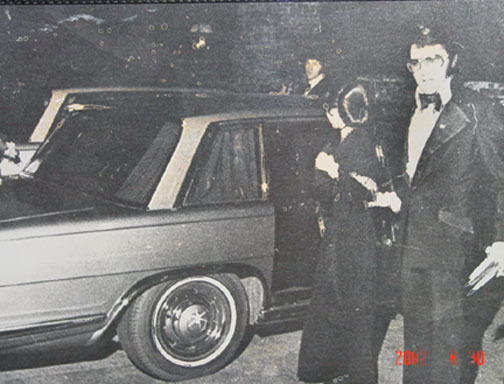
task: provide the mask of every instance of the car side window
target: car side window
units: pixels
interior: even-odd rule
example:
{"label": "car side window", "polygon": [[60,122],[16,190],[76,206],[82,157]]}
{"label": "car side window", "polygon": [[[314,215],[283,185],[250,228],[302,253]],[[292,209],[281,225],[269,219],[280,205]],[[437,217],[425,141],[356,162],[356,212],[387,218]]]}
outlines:
{"label": "car side window", "polygon": [[312,196],[315,180],[314,161],[316,156],[322,149],[334,130],[330,129],[326,119],[318,119],[282,121],[265,121],[264,126],[264,143],[266,154],[266,160],[268,172],[269,192],[269,199],[280,209],[284,210],[293,204],[305,204]]}
{"label": "car side window", "polygon": [[209,126],[196,154],[186,179],[185,198],[182,205],[199,205],[240,201],[261,200],[260,176],[261,172],[259,157],[258,125],[233,123],[234,124],[213,124]]}

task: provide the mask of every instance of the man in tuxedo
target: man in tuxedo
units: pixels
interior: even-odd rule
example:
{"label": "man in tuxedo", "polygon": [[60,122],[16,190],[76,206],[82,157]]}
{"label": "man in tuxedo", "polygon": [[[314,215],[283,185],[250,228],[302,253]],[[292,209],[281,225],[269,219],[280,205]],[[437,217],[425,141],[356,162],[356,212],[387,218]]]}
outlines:
{"label": "man in tuxedo", "polygon": [[402,202],[400,226],[402,235],[398,248],[401,256],[400,276],[401,308],[404,319],[404,350],[423,358],[403,367],[403,384],[447,384],[474,383],[478,365],[474,354],[480,351],[483,334],[499,308],[503,290],[498,278],[471,294],[465,285],[471,272],[485,259],[485,250],[488,257],[496,258],[504,239],[504,163],[501,155],[504,143],[504,126],[494,114],[494,105],[487,99],[456,84],[458,57],[457,46],[429,28],[421,27],[410,45],[407,67],[416,82],[410,119],[399,123],[403,143],[391,149],[398,156],[395,166],[395,188]]}

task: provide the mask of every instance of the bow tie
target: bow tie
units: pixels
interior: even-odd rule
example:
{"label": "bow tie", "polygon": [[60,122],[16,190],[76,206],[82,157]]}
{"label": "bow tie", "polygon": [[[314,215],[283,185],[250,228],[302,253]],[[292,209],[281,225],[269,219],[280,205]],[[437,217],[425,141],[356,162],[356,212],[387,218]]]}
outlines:
{"label": "bow tie", "polygon": [[432,94],[419,94],[419,97],[421,105],[421,110],[425,109],[426,108],[431,104],[435,105],[434,106],[435,111],[439,112],[441,110],[442,106],[442,102],[439,93],[436,93]]}

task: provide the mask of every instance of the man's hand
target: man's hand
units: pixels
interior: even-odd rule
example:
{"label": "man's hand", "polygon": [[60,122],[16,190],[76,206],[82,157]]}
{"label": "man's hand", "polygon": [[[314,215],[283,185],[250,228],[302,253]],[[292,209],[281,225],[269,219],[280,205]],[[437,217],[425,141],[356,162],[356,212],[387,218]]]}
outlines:
{"label": "man's hand", "polygon": [[15,143],[8,141],[10,142],[6,142],[5,144],[7,148],[4,152],[3,156],[8,159],[14,161],[19,158],[19,152],[16,147]]}
{"label": "man's hand", "polygon": [[504,276],[504,242],[495,242],[485,250],[487,256],[474,270],[470,275],[468,281],[465,286],[473,288],[467,293],[468,297],[478,290],[495,277],[500,277]]}
{"label": "man's hand", "polygon": [[338,180],[339,178],[339,164],[335,161],[333,156],[328,154],[324,152],[320,152],[315,160],[315,168],[319,170],[327,172],[329,176],[333,179]]}
{"label": "man's hand", "polygon": [[271,91],[270,90],[269,95],[277,96],[284,95],[288,95],[289,93],[289,92],[286,85],[284,84],[282,84],[282,89],[279,91]]}
{"label": "man's hand", "polygon": [[367,207],[378,207],[391,208],[392,212],[396,213],[400,212],[401,206],[402,204],[400,199],[395,192],[377,192],[375,199],[367,204]]}

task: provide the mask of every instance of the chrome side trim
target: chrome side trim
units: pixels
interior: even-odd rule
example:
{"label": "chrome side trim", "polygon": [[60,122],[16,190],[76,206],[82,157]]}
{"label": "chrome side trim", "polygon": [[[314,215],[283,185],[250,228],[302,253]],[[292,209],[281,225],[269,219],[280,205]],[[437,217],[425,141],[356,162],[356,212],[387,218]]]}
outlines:
{"label": "chrome side trim", "polygon": [[32,336],[35,334],[41,334],[56,331],[63,331],[95,324],[97,328],[101,326],[105,320],[105,314],[98,314],[96,315],[92,315],[81,317],[52,321],[42,322],[16,326],[0,329],[0,339],[5,338],[12,338],[26,336]]}
{"label": "chrome side trim", "polygon": [[283,324],[298,324],[297,328],[301,328],[303,321],[308,311],[310,300],[303,300],[299,302],[279,306],[275,306],[262,311],[259,319],[254,325],[254,330],[258,332]]}

